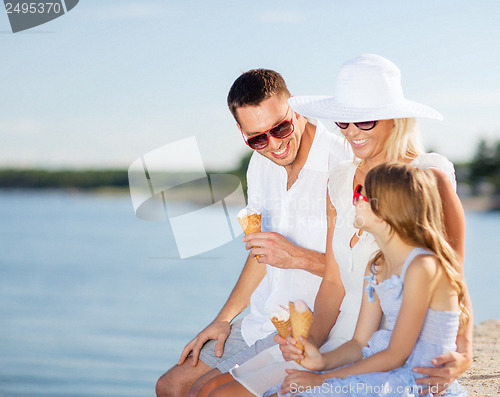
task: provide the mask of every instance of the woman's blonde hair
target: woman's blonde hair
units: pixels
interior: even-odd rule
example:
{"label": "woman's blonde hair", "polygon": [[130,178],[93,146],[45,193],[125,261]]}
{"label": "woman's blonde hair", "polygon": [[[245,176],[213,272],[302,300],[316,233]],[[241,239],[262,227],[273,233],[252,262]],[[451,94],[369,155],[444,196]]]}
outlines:
{"label": "woman's blonde hair", "polygon": [[[415,118],[401,118],[399,119],[393,119],[394,125],[384,145],[384,151],[386,154],[386,161],[397,161],[401,159],[413,159],[424,152],[419,129]],[[364,160],[354,159],[362,164]]]}
{"label": "woman's blonde hair", "polygon": [[[461,311],[461,322],[464,326],[468,321],[468,311],[465,306],[465,285],[459,260],[447,241],[443,218],[442,202],[438,191],[436,179],[432,171],[428,170],[421,170],[403,163],[393,163],[380,164],[368,172],[365,181],[366,194],[370,201],[371,208],[375,215],[387,222],[391,229],[391,233],[395,233],[405,242],[410,245],[427,249],[435,254],[450,283],[457,293]],[[370,262],[373,269],[379,270],[384,260],[384,255],[380,250]]]}

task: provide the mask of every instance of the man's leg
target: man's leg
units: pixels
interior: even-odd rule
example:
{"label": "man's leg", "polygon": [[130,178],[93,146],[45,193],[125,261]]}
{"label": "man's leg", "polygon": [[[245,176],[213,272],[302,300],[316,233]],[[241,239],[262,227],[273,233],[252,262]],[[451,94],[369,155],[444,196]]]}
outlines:
{"label": "man's leg", "polygon": [[193,367],[193,361],[192,357],[188,357],[186,361],[181,365],[173,367],[159,378],[156,385],[156,391],[157,397],[179,397],[187,396],[188,392],[195,381],[200,377],[209,372],[212,368],[200,360],[199,360],[197,365]]}
{"label": "man's leg", "polygon": [[258,341],[254,344],[228,360],[222,362],[213,370],[204,375],[195,382],[188,395],[188,397],[207,397],[212,390],[224,384],[234,381],[233,376],[228,372],[236,365],[241,365],[268,348],[276,344],[273,339],[274,334],[272,334],[267,337]]}
{"label": "man's leg", "polygon": [[[198,364],[193,368],[193,358],[189,356],[182,365],[173,367],[163,375],[159,379],[156,386],[157,397],[186,397],[189,391],[197,379],[207,373],[220,364],[228,360],[248,347],[241,334],[241,318],[232,324],[230,334],[226,340],[222,357],[216,357],[215,352],[216,340],[211,340],[205,343],[200,352]],[[221,374],[219,372],[214,375]]]}

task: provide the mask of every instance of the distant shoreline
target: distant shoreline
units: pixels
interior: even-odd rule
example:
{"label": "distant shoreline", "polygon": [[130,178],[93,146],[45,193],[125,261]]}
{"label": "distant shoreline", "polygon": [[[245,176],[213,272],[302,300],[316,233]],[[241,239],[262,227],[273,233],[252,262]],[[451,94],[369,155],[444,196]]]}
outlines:
{"label": "distant shoreline", "polygon": [[483,195],[481,196],[472,196],[460,197],[461,202],[465,210],[470,211],[500,211],[500,195]]}
{"label": "distant shoreline", "polygon": [[[58,191],[63,191],[69,193],[76,193],[106,195],[130,195],[130,191],[128,186],[98,186],[96,187],[82,188],[78,187],[0,187],[0,192],[5,191],[20,192],[39,191],[43,192]],[[459,196],[465,211],[475,211],[479,212],[494,211],[500,211],[500,195],[483,195],[479,196]],[[191,193],[192,194],[182,194],[176,193],[173,197],[172,195],[169,200],[182,202],[189,201],[197,204],[199,195]]]}

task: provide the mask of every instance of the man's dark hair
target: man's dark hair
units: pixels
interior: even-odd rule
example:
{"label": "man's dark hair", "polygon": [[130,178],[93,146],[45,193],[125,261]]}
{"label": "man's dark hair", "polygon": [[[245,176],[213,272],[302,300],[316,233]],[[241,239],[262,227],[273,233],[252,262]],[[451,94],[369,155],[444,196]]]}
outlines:
{"label": "man's dark hair", "polygon": [[291,95],[282,76],[278,73],[272,70],[266,69],[253,69],[244,73],[236,79],[229,91],[227,99],[228,106],[234,118],[238,121],[236,113],[237,108],[247,105],[253,106],[257,106],[265,100],[275,95],[279,95],[289,99]]}

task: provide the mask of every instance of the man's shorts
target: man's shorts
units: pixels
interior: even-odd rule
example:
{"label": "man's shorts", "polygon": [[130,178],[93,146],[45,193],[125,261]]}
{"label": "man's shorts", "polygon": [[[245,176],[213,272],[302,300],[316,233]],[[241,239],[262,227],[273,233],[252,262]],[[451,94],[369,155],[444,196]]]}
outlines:
{"label": "man's shorts", "polygon": [[264,350],[276,344],[273,339],[276,333],[272,334],[265,338],[257,341],[254,345],[248,346],[242,337],[241,330],[242,318],[232,323],[230,333],[224,345],[223,356],[219,357],[215,356],[215,347],[218,340],[211,340],[205,343],[200,352],[199,359],[212,368],[217,368],[223,373],[227,372],[236,365],[240,365],[244,362],[258,354]]}
{"label": "man's shorts", "polygon": [[241,331],[242,318],[231,324],[231,330],[229,335],[225,342],[222,357],[217,357],[215,354],[215,347],[218,340],[210,340],[204,344],[200,352],[199,359],[212,368],[216,368],[221,363],[231,358],[248,347],[242,336]]}
{"label": "man's shorts", "polygon": [[277,332],[276,332],[263,339],[256,341],[252,346],[248,347],[232,357],[220,363],[216,368],[220,370],[222,373],[226,373],[236,365],[240,365],[259,354],[263,351],[277,344],[273,339]]}

